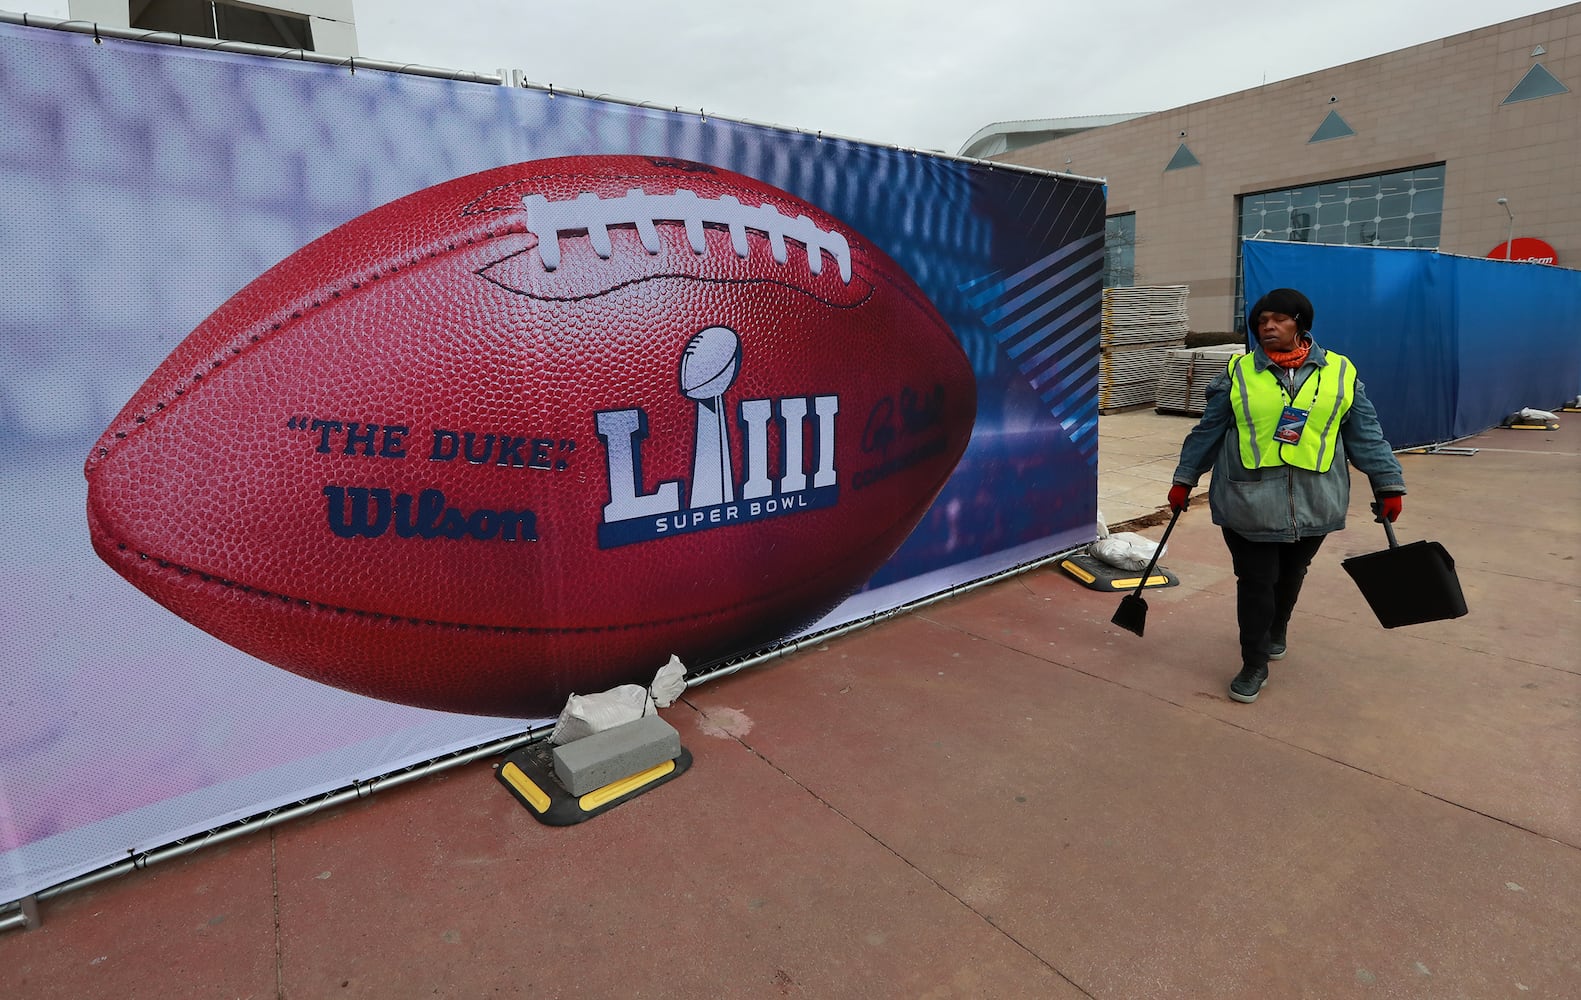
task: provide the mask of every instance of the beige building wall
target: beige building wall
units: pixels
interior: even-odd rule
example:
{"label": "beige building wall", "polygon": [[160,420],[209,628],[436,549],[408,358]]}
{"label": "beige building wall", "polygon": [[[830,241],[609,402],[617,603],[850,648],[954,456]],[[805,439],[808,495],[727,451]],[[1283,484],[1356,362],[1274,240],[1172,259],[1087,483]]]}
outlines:
{"label": "beige building wall", "polygon": [[[1581,2],[1388,54],[1021,149],[994,159],[1108,179],[1108,214],[1136,212],[1136,284],[1190,284],[1190,323],[1198,331],[1233,330],[1239,196],[1444,162],[1445,184],[1440,252],[1483,256],[1505,240],[1510,220],[1496,198],[1508,197],[1516,236],[1535,236],[1555,246],[1560,266],[1581,267]],[[1507,105],[1502,103],[1535,63],[1542,63],[1570,92]],[[1331,110],[1338,112],[1357,134],[1314,143],[1308,141]],[[1202,165],[1164,172],[1183,141]]]}

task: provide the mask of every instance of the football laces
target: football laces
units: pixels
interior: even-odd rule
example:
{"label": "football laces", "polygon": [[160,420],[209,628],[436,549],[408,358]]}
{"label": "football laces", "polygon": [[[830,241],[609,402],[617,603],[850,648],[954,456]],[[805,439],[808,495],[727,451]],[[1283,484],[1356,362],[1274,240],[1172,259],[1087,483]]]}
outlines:
{"label": "football laces", "polygon": [[848,240],[839,231],[822,229],[805,215],[789,218],[770,205],[751,206],[730,195],[706,199],[687,189],[655,196],[633,188],[623,195],[607,198],[585,191],[574,198],[552,201],[538,193],[522,198],[527,215],[526,229],[538,238],[539,256],[548,272],[559,268],[561,237],[585,231],[597,255],[607,260],[614,251],[608,231],[610,226],[634,226],[648,254],[658,255],[662,248],[656,228],[660,222],[684,224],[690,248],[698,255],[706,254],[705,225],[723,226],[729,229],[734,253],[744,259],[749,256],[748,230],[765,235],[777,265],[788,261],[787,240],[803,247],[811,274],[822,274],[825,251],[836,260],[842,282],[849,284],[853,273]]}

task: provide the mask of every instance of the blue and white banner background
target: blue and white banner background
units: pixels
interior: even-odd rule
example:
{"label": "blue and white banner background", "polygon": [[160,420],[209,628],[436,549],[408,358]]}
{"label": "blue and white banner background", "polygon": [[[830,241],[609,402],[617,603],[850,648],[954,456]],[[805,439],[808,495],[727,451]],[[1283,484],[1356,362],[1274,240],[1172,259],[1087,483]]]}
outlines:
{"label": "blue and white banner background", "polygon": [[822,207],[870,237],[915,278],[959,335],[979,377],[980,408],[973,439],[956,473],[911,539],[860,593],[817,627],[853,620],[1091,539],[1096,519],[1097,383],[1104,195],[1100,184],[686,114],[510,88],[0,25],[0,274],[6,306],[0,313],[0,627],[5,651],[0,726],[0,904],[206,829],[526,729],[522,721],[448,715],[389,704],[324,687],[246,656],[171,615],[102,565],[88,544],[82,467],[91,443],[149,373],[209,312],[281,258],[343,222],[410,192],[496,165],[570,154],[641,153],[699,160],[759,178]]}

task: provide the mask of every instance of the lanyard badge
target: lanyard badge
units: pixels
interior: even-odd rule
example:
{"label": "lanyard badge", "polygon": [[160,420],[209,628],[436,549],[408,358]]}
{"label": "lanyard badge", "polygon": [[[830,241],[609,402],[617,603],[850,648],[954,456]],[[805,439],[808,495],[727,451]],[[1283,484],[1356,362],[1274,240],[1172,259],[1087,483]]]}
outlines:
{"label": "lanyard badge", "polygon": [[1298,408],[1292,405],[1285,405],[1282,413],[1273,435],[1274,439],[1285,444],[1295,444],[1299,442],[1308,419],[1310,410]]}
{"label": "lanyard badge", "polygon": [[[1293,445],[1299,443],[1311,410],[1298,407],[1294,405],[1297,392],[1295,380],[1295,372],[1288,374],[1289,384],[1283,379],[1278,379],[1281,388],[1292,402],[1284,407],[1273,435],[1274,440],[1284,444]],[[1314,392],[1314,401],[1321,388],[1322,369],[1319,368],[1316,375],[1318,382]]]}

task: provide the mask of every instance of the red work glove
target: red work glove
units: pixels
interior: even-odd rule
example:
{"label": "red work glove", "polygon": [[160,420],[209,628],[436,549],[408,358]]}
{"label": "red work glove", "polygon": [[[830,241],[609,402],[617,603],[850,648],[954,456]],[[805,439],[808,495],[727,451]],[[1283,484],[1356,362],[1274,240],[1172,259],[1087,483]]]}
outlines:
{"label": "red work glove", "polygon": [[1403,511],[1403,496],[1398,494],[1378,496],[1377,505],[1377,511],[1381,519],[1385,518],[1390,522],[1395,522]]}
{"label": "red work glove", "polygon": [[1189,507],[1190,497],[1190,487],[1182,484],[1173,484],[1168,493],[1168,504],[1172,511],[1184,510]]}

